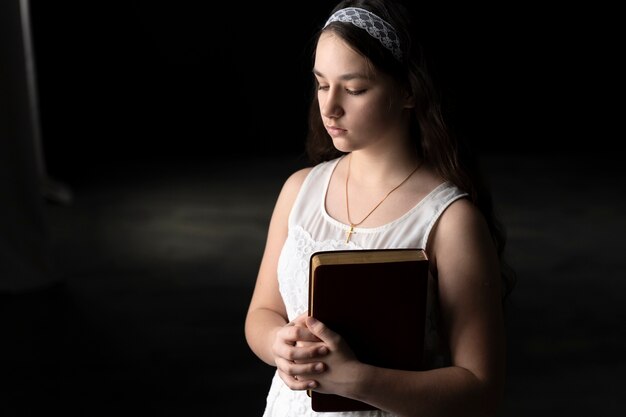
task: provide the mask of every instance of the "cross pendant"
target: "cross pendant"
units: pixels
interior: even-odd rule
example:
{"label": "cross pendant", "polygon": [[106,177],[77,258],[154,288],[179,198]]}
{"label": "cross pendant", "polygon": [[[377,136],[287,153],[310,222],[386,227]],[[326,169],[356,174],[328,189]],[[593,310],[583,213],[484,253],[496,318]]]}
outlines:
{"label": "cross pendant", "polygon": [[346,235],[346,242],[344,243],[349,243],[351,236],[354,232],[354,225],[351,224],[349,229],[347,230]]}

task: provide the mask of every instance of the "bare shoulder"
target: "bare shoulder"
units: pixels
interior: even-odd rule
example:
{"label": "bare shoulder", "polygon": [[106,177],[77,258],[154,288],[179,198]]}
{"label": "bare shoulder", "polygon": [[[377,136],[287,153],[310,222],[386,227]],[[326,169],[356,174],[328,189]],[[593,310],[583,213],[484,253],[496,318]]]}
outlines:
{"label": "bare shoulder", "polygon": [[305,179],[311,171],[313,167],[307,167],[298,170],[292,173],[287,179],[284,184],[284,188],[291,189],[296,188],[294,189],[299,190],[301,186]]}
{"label": "bare shoulder", "polygon": [[298,170],[292,173],[286,180],[283,185],[281,192],[281,197],[285,198],[292,201],[295,199],[306,178],[313,168],[307,167]]}
{"label": "bare shoulder", "polygon": [[292,173],[285,181],[280,192],[276,205],[275,211],[285,214],[290,211],[305,180],[312,168],[310,167],[306,167],[298,170]]}
{"label": "bare shoulder", "polygon": [[452,203],[442,214],[430,237],[430,247],[431,255],[440,271],[442,266],[447,264],[453,266],[472,266],[482,269],[480,265],[493,267],[497,258],[495,246],[492,240],[488,225],[483,215],[476,205],[466,198],[460,198]]}
{"label": "bare shoulder", "polygon": [[449,205],[449,206],[443,213],[439,221],[439,229],[446,231],[454,235],[461,233],[469,228],[478,228],[487,227],[484,217],[476,205],[471,202],[468,198],[460,198]]}

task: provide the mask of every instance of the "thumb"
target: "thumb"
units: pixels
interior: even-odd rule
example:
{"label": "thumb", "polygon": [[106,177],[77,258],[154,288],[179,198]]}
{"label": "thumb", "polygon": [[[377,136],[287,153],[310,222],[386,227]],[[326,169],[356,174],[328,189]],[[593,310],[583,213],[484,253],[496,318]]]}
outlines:
{"label": "thumb", "polygon": [[337,346],[340,341],[340,335],[335,332],[326,326],[325,324],[311,316],[306,318],[306,324],[310,331],[321,340],[328,345],[333,347]]}
{"label": "thumb", "polygon": [[305,321],[308,315],[309,314],[305,312],[293,319],[291,322],[292,323],[297,326],[299,325],[301,326],[305,326]]}

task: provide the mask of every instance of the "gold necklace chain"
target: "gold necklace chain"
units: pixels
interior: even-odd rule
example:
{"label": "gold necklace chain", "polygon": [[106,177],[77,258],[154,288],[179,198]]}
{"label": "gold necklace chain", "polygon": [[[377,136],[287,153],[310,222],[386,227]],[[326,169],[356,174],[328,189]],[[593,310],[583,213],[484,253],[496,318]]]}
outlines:
{"label": "gold necklace chain", "polygon": [[350,242],[351,235],[355,233],[354,228],[361,224],[383,203],[391,193],[397,189],[401,186],[417,171],[421,164],[418,164],[405,179],[389,191],[373,208],[362,220],[356,223],[352,222],[349,211],[348,185],[350,173],[351,157],[351,153],[348,162],[348,166],[345,185],[346,210],[347,216],[350,226],[346,233],[346,243]]}

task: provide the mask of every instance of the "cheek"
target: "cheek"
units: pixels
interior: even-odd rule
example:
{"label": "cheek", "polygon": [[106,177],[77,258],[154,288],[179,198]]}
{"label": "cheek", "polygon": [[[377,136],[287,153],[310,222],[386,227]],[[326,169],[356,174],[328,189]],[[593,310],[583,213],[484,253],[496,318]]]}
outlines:
{"label": "cheek", "polygon": [[359,118],[366,125],[374,127],[386,124],[392,118],[391,109],[388,102],[371,102],[358,109]]}

